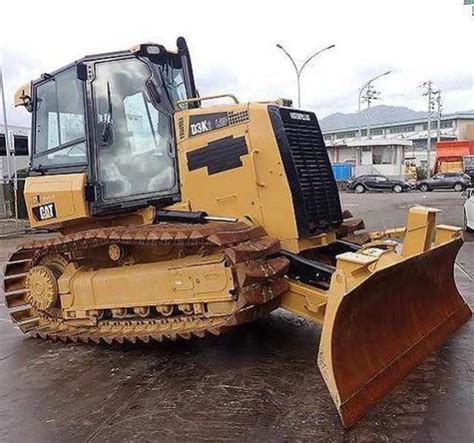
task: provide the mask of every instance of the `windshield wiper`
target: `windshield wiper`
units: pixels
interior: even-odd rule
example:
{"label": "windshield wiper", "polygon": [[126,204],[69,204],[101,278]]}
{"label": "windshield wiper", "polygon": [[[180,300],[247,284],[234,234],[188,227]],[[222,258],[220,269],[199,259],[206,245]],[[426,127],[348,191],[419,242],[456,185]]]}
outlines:
{"label": "windshield wiper", "polygon": [[106,146],[110,144],[112,140],[112,135],[113,113],[112,101],[111,97],[110,84],[107,80],[107,112],[104,117],[104,121],[102,133],[102,146]]}

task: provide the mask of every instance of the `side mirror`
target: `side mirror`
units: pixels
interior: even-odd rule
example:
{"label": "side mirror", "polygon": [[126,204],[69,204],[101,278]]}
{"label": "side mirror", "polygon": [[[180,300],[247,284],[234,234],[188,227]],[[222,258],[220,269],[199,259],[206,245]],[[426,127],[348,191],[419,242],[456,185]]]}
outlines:
{"label": "side mirror", "polygon": [[18,89],[15,94],[14,99],[14,107],[23,106],[26,108],[28,112],[32,112],[32,90],[31,83],[27,83]]}

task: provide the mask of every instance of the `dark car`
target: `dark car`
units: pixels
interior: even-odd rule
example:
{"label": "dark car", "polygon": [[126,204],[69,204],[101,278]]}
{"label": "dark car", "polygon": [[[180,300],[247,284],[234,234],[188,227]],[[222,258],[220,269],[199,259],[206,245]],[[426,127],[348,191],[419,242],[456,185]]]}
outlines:
{"label": "dark car", "polygon": [[348,180],[347,185],[349,190],[353,190],[357,193],[362,193],[366,191],[390,191],[398,193],[409,190],[411,185],[403,181],[392,179],[382,175],[362,175]]}
{"label": "dark car", "polygon": [[454,191],[461,192],[466,188],[471,186],[471,179],[469,175],[462,173],[439,173],[428,179],[421,180],[416,183],[416,188],[423,192],[431,191],[437,189],[453,189]]}

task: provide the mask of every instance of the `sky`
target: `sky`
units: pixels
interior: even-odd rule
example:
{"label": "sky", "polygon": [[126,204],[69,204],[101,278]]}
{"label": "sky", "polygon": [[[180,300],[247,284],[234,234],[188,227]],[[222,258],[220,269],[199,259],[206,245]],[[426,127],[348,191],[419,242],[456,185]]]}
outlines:
{"label": "sky", "polygon": [[201,96],[226,92],[236,94],[241,101],[261,101],[282,97],[296,100],[295,72],[289,60],[276,44],[282,44],[299,64],[319,49],[335,44],[335,48],[321,54],[306,66],[302,74],[302,108],[314,110],[320,118],[335,112],[356,112],[358,89],[368,79],[388,69],[393,71],[375,83],[382,96],[376,104],[404,106],[417,110],[426,110],[427,102],[420,92],[419,84],[430,78],[442,91],[444,113],[474,109],[474,58],[471,51],[474,38],[474,20],[470,6],[464,6],[464,0],[318,0],[268,1],[264,0],[214,1],[203,0],[159,1],[83,0],[79,2],[49,0],[45,2],[17,0],[4,0],[2,4],[0,34],[0,51],[3,61],[4,77],[10,124],[29,124],[29,115],[22,109],[12,110],[13,93],[21,84],[88,54],[126,49],[140,42],[157,42],[174,49],[177,36],[185,36],[190,48],[198,89]]}

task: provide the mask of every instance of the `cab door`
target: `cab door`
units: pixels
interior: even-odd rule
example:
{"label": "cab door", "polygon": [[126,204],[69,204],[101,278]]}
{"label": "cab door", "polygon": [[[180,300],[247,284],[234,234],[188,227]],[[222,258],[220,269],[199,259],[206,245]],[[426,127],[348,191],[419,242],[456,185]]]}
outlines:
{"label": "cab door", "polygon": [[92,105],[94,125],[95,161],[94,169],[96,178],[97,195],[93,205],[93,213],[99,213],[124,208],[144,206],[164,199],[171,202],[179,200],[179,187],[175,154],[172,117],[173,109],[165,93],[159,95],[158,86],[153,82],[153,89],[149,87],[153,74],[147,63],[135,57],[123,57],[118,59],[99,61],[94,64],[94,79],[92,83]]}

